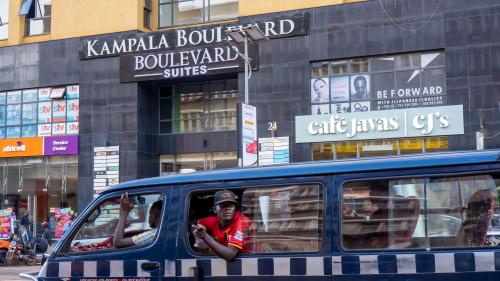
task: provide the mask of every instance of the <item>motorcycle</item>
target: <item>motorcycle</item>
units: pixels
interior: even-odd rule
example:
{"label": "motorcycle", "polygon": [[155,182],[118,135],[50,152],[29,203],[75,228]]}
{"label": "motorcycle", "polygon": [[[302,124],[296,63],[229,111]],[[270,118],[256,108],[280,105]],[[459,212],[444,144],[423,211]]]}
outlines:
{"label": "motorcycle", "polygon": [[45,253],[48,247],[48,244],[46,240],[41,238],[36,238],[32,241],[29,240],[26,229],[23,227],[21,227],[20,232],[20,238],[15,239],[11,242],[8,250],[5,257],[4,262],[5,265],[35,265],[37,261],[42,259],[43,253]]}

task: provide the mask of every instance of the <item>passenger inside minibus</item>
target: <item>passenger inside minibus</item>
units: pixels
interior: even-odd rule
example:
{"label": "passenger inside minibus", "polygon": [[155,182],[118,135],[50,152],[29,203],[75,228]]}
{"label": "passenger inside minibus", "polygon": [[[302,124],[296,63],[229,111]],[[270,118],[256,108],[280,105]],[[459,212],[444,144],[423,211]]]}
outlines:
{"label": "passenger inside minibus", "polygon": [[343,197],[342,208],[342,246],[346,249],[379,249],[457,247],[473,247],[498,246],[498,238],[490,228],[495,214],[500,214],[500,206],[498,192],[500,185],[499,177],[490,175],[434,178],[419,178],[388,180],[376,180],[356,181],[345,183],[342,188]]}

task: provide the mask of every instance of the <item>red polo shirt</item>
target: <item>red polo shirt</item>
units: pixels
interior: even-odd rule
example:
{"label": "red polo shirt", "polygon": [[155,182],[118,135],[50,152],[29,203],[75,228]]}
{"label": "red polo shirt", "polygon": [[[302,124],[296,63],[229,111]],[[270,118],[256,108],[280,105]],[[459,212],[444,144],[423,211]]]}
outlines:
{"label": "red polo shirt", "polygon": [[246,237],[246,232],[250,224],[249,218],[243,215],[238,212],[237,211],[231,223],[224,229],[220,229],[219,224],[219,220],[217,216],[212,216],[200,219],[197,223],[204,225],[212,234],[215,240],[219,243],[225,246],[233,246],[237,248],[242,252],[249,252],[245,248],[244,242]]}

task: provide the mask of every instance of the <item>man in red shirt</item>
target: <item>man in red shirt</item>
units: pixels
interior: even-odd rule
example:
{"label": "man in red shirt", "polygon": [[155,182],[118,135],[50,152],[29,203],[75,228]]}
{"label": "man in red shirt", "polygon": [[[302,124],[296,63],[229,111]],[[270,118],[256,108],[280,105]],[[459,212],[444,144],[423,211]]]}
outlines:
{"label": "man in red shirt", "polygon": [[[220,257],[228,261],[232,260],[240,251],[245,253],[244,247],[245,235],[250,223],[248,218],[237,211],[237,197],[233,192],[226,190],[216,192],[214,200],[214,208],[216,215],[207,217],[199,220],[197,225],[192,225],[193,233],[197,239],[204,241],[211,250]],[[211,237],[208,232],[212,233]]]}

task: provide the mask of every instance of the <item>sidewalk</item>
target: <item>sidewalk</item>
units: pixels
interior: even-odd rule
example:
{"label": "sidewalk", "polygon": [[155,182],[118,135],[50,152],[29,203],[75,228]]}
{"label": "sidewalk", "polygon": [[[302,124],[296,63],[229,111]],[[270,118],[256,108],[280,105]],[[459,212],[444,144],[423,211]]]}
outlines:
{"label": "sidewalk", "polygon": [[41,267],[41,265],[38,265],[34,266],[0,266],[0,280],[5,281],[13,281],[26,280],[19,277],[19,273],[30,272],[39,271]]}

